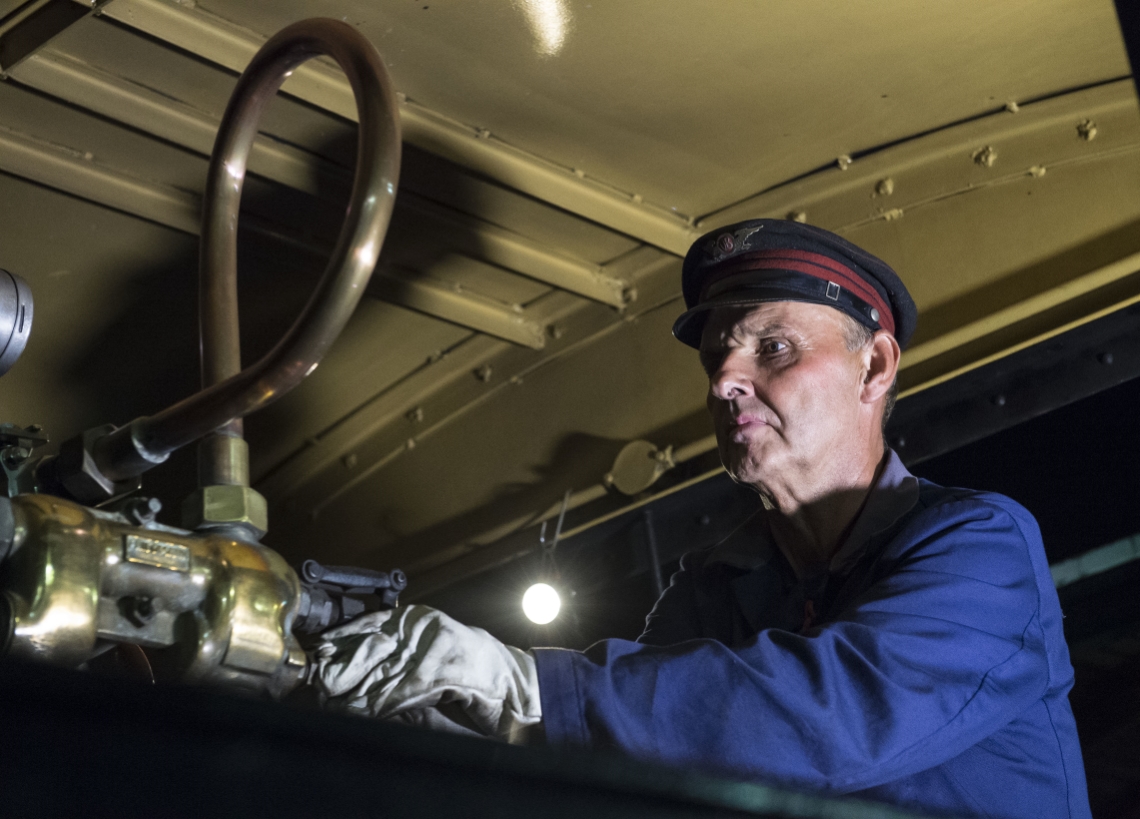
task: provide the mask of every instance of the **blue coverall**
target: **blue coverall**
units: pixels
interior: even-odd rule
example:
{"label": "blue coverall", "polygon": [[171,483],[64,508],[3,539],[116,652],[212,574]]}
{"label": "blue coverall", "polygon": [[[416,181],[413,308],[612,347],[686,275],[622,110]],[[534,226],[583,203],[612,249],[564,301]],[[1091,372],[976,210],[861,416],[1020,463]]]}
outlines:
{"label": "blue coverall", "polygon": [[882,476],[826,576],[802,582],[770,539],[762,511],[716,549],[686,555],[638,641],[606,640],[585,651],[535,649],[547,741],[616,748],[644,758],[829,793],[848,794],[939,814],[1004,817],[1090,817],[1078,736],[1067,696],[1074,680],[1059,608],[1037,525],[1026,509],[1002,495],[941,487],[913,477],[891,451]]}

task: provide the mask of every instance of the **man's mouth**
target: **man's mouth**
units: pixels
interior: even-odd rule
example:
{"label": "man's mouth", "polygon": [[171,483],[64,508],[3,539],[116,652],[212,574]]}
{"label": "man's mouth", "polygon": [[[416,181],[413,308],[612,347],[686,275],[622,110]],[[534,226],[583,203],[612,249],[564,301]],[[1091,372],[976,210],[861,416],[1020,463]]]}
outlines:
{"label": "man's mouth", "polygon": [[728,433],[732,434],[754,428],[767,425],[767,422],[758,414],[743,413],[731,417],[728,429]]}

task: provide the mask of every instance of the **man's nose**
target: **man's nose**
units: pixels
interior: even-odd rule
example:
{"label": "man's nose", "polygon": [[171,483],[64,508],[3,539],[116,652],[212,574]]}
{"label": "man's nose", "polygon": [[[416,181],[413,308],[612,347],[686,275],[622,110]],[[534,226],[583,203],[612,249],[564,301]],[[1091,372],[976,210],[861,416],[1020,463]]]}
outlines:
{"label": "man's nose", "polygon": [[715,398],[727,401],[754,394],[754,387],[738,355],[728,354],[722,361],[719,367],[710,378],[710,392]]}

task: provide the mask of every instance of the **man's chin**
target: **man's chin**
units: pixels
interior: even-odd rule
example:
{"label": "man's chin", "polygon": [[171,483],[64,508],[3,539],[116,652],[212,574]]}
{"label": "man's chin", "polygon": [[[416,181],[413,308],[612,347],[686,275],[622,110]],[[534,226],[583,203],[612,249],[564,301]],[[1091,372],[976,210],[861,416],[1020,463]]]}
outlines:
{"label": "man's chin", "polygon": [[742,470],[731,468],[726,468],[727,472],[735,483],[756,487],[760,484],[760,472],[754,469],[746,469]]}
{"label": "man's chin", "polygon": [[766,467],[765,460],[749,452],[744,448],[730,445],[729,452],[722,447],[720,453],[722,465],[731,478],[737,483],[753,485],[759,484],[764,473],[771,474],[771,468]]}

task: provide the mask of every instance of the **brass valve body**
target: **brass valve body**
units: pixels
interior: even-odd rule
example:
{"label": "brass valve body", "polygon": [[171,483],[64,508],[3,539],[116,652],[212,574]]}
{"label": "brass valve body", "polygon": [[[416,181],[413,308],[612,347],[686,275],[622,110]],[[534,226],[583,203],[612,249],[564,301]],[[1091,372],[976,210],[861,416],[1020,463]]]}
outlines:
{"label": "brass valve body", "polygon": [[48,495],[22,495],[11,500],[14,531],[7,559],[0,568],[0,587],[6,612],[0,613],[0,636],[7,654],[76,668],[97,654],[107,641],[133,643],[146,648],[157,676],[189,682],[221,683],[281,697],[301,680],[308,660],[291,632],[301,593],[300,579],[279,554],[263,546],[206,533],[196,534],[159,525],[135,527],[122,515],[93,509]]}

